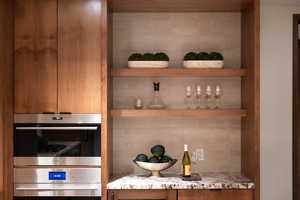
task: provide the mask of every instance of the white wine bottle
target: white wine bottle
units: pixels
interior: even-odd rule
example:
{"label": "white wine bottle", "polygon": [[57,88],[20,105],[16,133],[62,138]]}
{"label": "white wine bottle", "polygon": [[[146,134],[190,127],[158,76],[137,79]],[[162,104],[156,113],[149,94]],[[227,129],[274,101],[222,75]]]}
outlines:
{"label": "white wine bottle", "polygon": [[188,146],[186,143],[184,146],[184,155],[182,160],[183,172],[183,177],[191,177],[191,162],[190,157],[188,151]]}

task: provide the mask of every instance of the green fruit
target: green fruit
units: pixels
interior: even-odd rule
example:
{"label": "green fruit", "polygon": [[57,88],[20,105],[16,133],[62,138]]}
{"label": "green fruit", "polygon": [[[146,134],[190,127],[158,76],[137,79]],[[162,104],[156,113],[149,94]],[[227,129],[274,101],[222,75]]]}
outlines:
{"label": "green fruit", "polygon": [[206,52],[200,52],[197,56],[197,60],[210,60],[210,55]]}
{"label": "green fruit", "polygon": [[153,156],[160,157],[164,155],[165,151],[165,147],[161,145],[156,145],[151,148],[151,152]]}
{"label": "green fruit", "polygon": [[149,161],[151,163],[159,163],[159,158],[155,156],[154,156],[150,158]]}
{"label": "green fruit", "polygon": [[190,52],[188,53],[184,56],[184,60],[187,60],[185,61],[190,60],[197,60],[197,54],[194,52]]}
{"label": "green fruit", "polygon": [[154,59],[157,61],[169,61],[169,59],[168,55],[162,52],[158,53],[157,52],[154,56]]}
{"label": "green fruit", "polygon": [[144,54],[142,59],[144,60],[142,61],[151,61],[155,60],[154,55],[155,54],[150,53],[146,53]]}
{"label": "green fruit", "polygon": [[139,53],[135,53],[131,55],[128,59],[128,61],[141,61],[143,56],[141,56],[143,55]]}
{"label": "green fruit", "polygon": [[164,156],[162,156],[159,161],[161,163],[165,163],[169,162],[173,160],[172,158],[166,155]]}
{"label": "green fruit", "polygon": [[138,156],[137,154],[135,161],[146,162],[148,162],[149,161],[147,155],[143,154],[139,154]]}

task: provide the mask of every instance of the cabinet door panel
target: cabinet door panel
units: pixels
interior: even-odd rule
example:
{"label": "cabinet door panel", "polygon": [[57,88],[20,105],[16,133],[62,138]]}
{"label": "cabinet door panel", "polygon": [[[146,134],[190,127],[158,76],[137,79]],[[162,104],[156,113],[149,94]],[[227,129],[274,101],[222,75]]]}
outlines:
{"label": "cabinet door panel", "polygon": [[135,190],[129,189],[131,190],[109,190],[108,195],[108,200],[125,200],[123,199],[130,200],[177,200],[177,190]]}
{"label": "cabinet door panel", "polygon": [[15,113],[30,113],[53,112],[57,112],[57,0],[15,0],[15,74]]}
{"label": "cabinet door panel", "polygon": [[178,200],[253,200],[253,190],[222,190],[218,191],[208,190],[179,190],[178,195]]}
{"label": "cabinet door panel", "polygon": [[100,113],[101,109],[101,46],[100,41],[101,37],[100,33],[101,13],[101,0],[59,0],[59,53],[58,57],[59,62],[58,73],[58,110],[61,112],[84,113]]}

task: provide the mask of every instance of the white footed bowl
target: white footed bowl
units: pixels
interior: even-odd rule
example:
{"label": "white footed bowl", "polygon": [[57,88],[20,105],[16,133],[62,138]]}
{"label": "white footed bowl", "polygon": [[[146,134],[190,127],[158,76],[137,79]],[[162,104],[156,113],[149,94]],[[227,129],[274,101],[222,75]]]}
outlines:
{"label": "white footed bowl", "polygon": [[204,60],[192,60],[188,61],[183,61],[185,62],[183,64],[185,68],[190,68],[207,69],[220,69],[224,67],[224,61],[219,60],[221,61],[206,60],[208,61]]}
{"label": "white footed bowl", "polygon": [[151,172],[151,176],[160,177],[161,177],[160,171],[166,170],[167,169],[173,166],[177,161],[178,160],[174,159],[173,160],[167,163],[151,163],[147,162],[133,161],[136,165],[143,169]]}
{"label": "white footed bowl", "polygon": [[167,68],[169,64],[169,62],[167,61],[128,61],[128,67],[131,68]]}

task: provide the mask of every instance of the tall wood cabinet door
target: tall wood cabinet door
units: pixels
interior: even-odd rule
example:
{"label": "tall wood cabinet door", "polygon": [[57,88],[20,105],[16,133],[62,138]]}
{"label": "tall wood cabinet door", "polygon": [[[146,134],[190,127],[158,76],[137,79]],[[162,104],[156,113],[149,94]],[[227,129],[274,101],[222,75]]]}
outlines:
{"label": "tall wood cabinet door", "polygon": [[101,113],[101,45],[100,41],[101,37],[101,0],[58,0],[59,7],[58,11],[59,23],[59,49],[58,86],[58,108],[59,112],[86,113]]}
{"label": "tall wood cabinet door", "polygon": [[14,51],[15,59],[15,113],[30,113],[53,112],[57,112],[57,30],[57,0],[15,0],[15,53]]}
{"label": "tall wood cabinet door", "polygon": [[179,190],[178,193],[178,200],[253,200],[253,190],[222,190],[218,191],[206,190]]}

